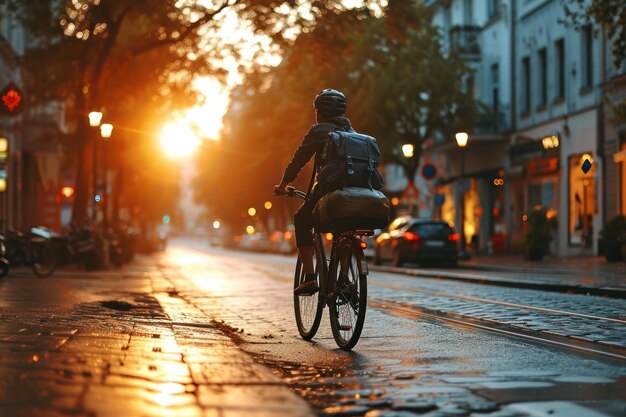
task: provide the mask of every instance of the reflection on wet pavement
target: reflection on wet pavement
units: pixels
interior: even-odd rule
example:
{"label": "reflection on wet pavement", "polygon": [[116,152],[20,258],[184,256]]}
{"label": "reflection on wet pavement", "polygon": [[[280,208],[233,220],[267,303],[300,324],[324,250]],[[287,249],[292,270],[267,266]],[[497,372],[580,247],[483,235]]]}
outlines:
{"label": "reflection on wet pavement", "polygon": [[[199,265],[181,265],[172,257],[160,263],[182,296],[213,317],[222,317],[228,325],[239,330],[229,333],[239,345],[269,366],[297,392],[308,400],[324,415],[406,416],[415,415],[442,416],[447,415],[514,416],[541,415],[539,409],[514,408],[506,404],[532,400],[544,402],[558,400],[571,405],[572,409],[615,415],[626,414],[626,405],[621,399],[626,386],[626,369],[619,363],[463,327],[398,316],[389,311],[369,308],[362,339],[351,355],[338,351],[330,334],[326,313],[315,343],[305,342],[298,337],[293,318],[291,290],[292,268],[290,262],[270,257],[267,264],[262,262],[263,256],[219,251],[201,255],[200,266],[211,271],[213,279],[221,277],[220,292],[208,291],[201,295],[194,289],[204,285],[193,273]],[[403,285],[413,285],[406,277],[389,275],[384,278]],[[380,296],[381,289],[371,285],[370,297]],[[410,293],[388,292],[384,295],[410,297]],[[506,288],[499,288],[502,297],[508,297]],[[444,290],[447,282],[435,281]]]}

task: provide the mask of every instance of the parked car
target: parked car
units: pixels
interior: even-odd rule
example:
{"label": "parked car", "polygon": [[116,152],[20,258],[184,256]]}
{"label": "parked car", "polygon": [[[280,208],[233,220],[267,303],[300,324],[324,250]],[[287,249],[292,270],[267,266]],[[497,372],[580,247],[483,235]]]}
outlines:
{"label": "parked car", "polygon": [[447,222],[433,219],[420,219],[404,216],[396,219],[389,225],[388,229],[379,235],[376,239],[376,246],[374,258],[374,264],[380,264],[385,261],[391,261],[392,265],[398,267],[407,262],[416,262],[423,266],[436,261],[442,262],[455,267],[458,259],[458,251],[459,235]]}

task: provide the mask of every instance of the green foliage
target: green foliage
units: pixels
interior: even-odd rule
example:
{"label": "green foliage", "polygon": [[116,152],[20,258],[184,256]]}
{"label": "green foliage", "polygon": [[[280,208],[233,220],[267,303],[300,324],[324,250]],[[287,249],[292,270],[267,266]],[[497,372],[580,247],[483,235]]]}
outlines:
{"label": "green foliage", "polygon": [[550,228],[550,223],[547,218],[545,209],[535,210],[528,215],[527,224],[527,229],[524,235],[524,247],[529,252],[538,252],[544,254],[548,252],[549,244],[552,240]]}
{"label": "green foliage", "polygon": [[[461,85],[469,70],[462,58],[454,54],[445,55],[442,51],[438,29],[431,25],[430,10],[415,1],[402,0],[392,2],[382,18],[366,8],[346,11],[328,10],[320,15],[315,26],[303,33],[286,51],[282,63],[277,68],[260,68],[247,76],[245,83],[232,94],[232,104],[225,118],[225,127],[222,142],[206,149],[201,156],[201,171],[196,181],[197,199],[212,207],[218,217],[236,222],[244,221],[241,212],[268,199],[273,185],[279,183],[282,172],[303,136],[315,121],[312,103],[315,94],[325,88],[336,88],[345,93],[348,99],[348,115],[357,131],[374,135],[380,143],[384,158],[397,158],[395,151],[404,143],[414,143],[417,159],[424,143],[437,133],[450,139],[450,134],[460,123],[468,123],[478,107],[470,95],[465,93]],[[300,176],[297,185],[301,188],[307,187],[309,170]]]}
{"label": "green foliage", "polygon": [[604,226],[600,233],[600,243],[604,250],[607,260],[612,261],[617,261],[621,259],[621,246],[626,244],[626,216],[620,215],[609,220]]}
{"label": "green foliage", "polygon": [[600,26],[606,31],[608,38],[612,43],[614,62],[617,68],[626,57],[626,3],[622,0],[568,0],[563,2],[563,6],[566,18],[565,23],[571,25],[578,30],[582,27],[589,24],[594,23]]}
{"label": "green foliage", "polygon": [[[13,14],[25,28],[29,40],[23,63],[28,75],[26,87],[34,104],[56,100],[65,101],[69,124],[75,132],[66,144],[76,168],[76,191],[73,215],[75,220],[86,219],[91,169],[90,165],[92,145],[88,139],[87,112],[96,109],[104,110],[106,121],[115,124],[115,138],[120,139],[119,132],[126,128],[128,142],[139,141],[137,148],[143,153],[136,154],[113,148],[115,159],[111,163],[128,172],[142,172],[159,158],[144,152],[154,152],[155,133],[174,110],[184,108],[198,102],[192,87],[192,80],[201,75],[224,76],[221,64],[225,58],[237,58],[241,52],[236,44],[217,34],[224,23],[226,12],[235,13],[254,30],[269,35],[282,47],[288,43],[283,30],[289,20],[290,27],[303,30],[312,25],[321,11],[338,4],[339,0],[320,0],[309,2],[309,7],[297,0],[218,0],[214,1],[174,0],[0,0],[0,5]],[[154,184],[142,205],[156,213],[165,209],[155,203],[154,196],[161,191],[159,181],[149,181],[142,184]],[[151,177],[153,173],[143,173],[144,177]],[[164,175],[157,167],[156,175]]]}

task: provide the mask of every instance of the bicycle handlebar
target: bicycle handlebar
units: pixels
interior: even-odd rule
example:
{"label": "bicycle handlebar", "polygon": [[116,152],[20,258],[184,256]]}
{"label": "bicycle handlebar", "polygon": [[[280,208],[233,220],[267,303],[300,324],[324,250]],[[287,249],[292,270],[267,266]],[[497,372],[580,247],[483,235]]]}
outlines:
{"label": "bicycle handlebar", "polygon": [[279,192],[276,190],[274,190],[273,195],[279,196],[283,196],[291,198],[295,198],[306,199],[307,193],[304,192],[296,189],[292,186],[288,186],[285,188],[287,192],[285,193]]}

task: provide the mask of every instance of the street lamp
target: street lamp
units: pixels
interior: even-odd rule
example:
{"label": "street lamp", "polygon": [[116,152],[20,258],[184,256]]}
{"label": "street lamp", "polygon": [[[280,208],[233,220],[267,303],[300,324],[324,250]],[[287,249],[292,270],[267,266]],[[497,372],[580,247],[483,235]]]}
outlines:
{"label": "street lamp", "polygon": [[414,207],[413,203],[416,197],[416,189],[414,185],[414,179],[416,167],[415,148],[416,147],[412,144],[409,143],[402,145],[401,149],[404,156],[406,160],[407,185],[403,192],[403,196],[408,202],[408,206],[409,214],[413,214],[416,210],[417,206]]}
{"label": "street lamp", "polygon": [[[93,148],[93,152],[92,159],[93,157],[92,178],[93,196],[94,196],[92,201],[94,202],[92,213],[92,218],[95,222],[97,213],[96,210],[96,204],[100,201],[97,198],[97,141],[94,141]],[[103,113],[98,111],[93,111],[88,114],[88,118],[89,124],[92,128],[97,128],[101,123],[103,117]]]}
{"label": "street lamp", "polygon": [[460,224],[459,231],[461,243],[460,258],[467,258],[466,245],[466,240],[464,228],[465,222],[465,188],[463,183],[465,167],[464,166],[464,160],[465,156],[463,150],[467,146],[469,137],[468,133],[464,132],[459,132],[454,135],[458,146],[461,150],[460,157],[460,171],[459,184],[461,205],[460,210]]}
{"label": "street lamp", "polygon": [[107,123],[100,125],[100,127],[101,137],[104,139],[109,139],[111,136],[112,135],[113,125]]}
{"label": "street lamp", "polygon": [[[108,227],[108,145],[105,143],[104,148],[104,186],[103,198],[104,196],[103,206],[104,218],[103,218],[105,229],[105,231]],[[102,138],[106,141],[111,137],[113,129],[113,125],[108,123],[100,124],[100,134]]]}
{"label": "street lamp", "polygon": [[88,114],[89,123],[91,127],[99,127],[103,116],[102,112],[93,111]]}
{"label": "street lamp", "polygon": [[414,145],[412,144],[404,144],[402,147],[402,151],[404,156],[408,159],[408,158],[412,158],[414,155]]}
{"label": "street lamp", "polygon": [[466,147],[469,137],[468,133],[464,132],[459,132],[455,134],[455,138],[458,146],[462,148]]}

